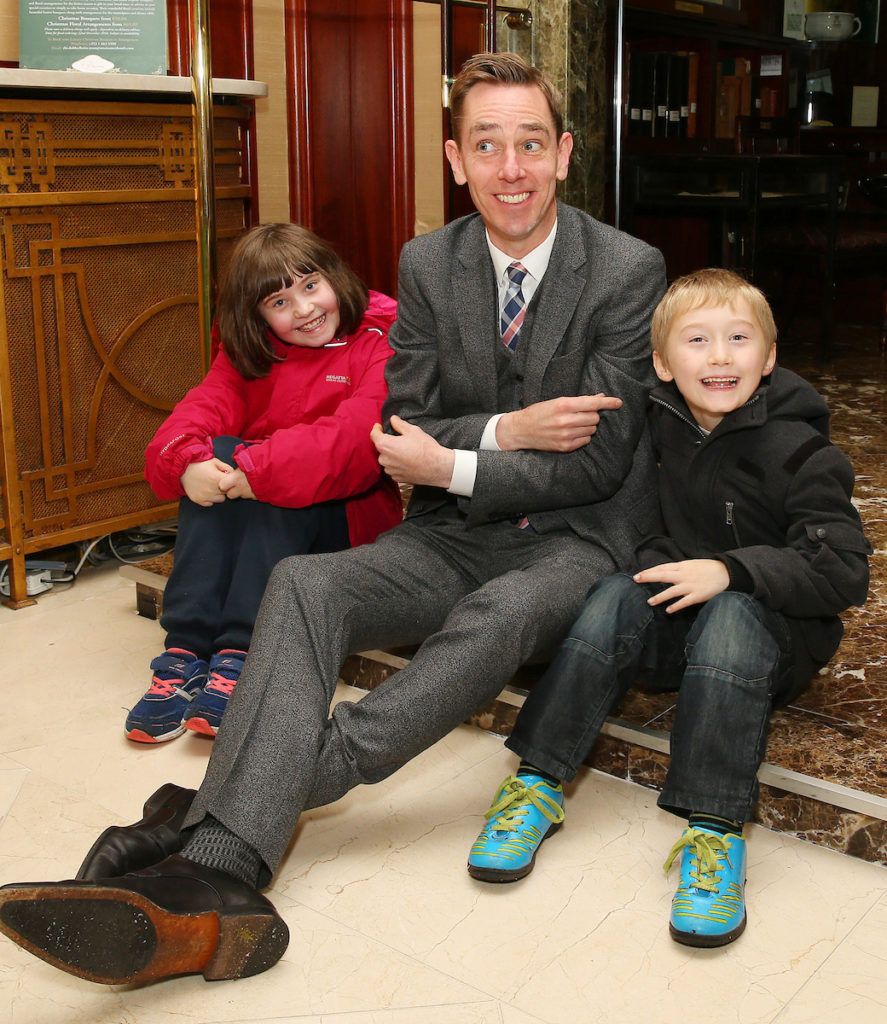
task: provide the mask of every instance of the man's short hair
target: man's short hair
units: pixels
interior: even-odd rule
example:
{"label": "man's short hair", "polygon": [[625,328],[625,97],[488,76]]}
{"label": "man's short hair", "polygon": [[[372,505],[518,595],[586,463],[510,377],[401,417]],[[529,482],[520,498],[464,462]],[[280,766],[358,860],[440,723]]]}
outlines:
{"label": "man's short hair", "polygon": [[464,63],[451,88],[449,100],[454,140],[459,144],[463,118],[462,113],[466,95],[477,84],[512,85],[528,85],[538,87],[547,101],[555,128],[555,142],[559,141],[564,129],[561,97],[559,91],[543,72],[529,64],[519,55],[508,52],[474,54]]}
{"label": "man's short hair", "polygon": [[685,275],[675,280],[670,286],[654,311],[651,323],[651,339],[653,350],[661,354],[675,320],[686,313],[699,308],[719,306],[735,306],[738,299],[746,301],[763,334],[768,349],[776,341],[777,329],[769,303],[761,291],[736,273],[722,268],[706,268]]}

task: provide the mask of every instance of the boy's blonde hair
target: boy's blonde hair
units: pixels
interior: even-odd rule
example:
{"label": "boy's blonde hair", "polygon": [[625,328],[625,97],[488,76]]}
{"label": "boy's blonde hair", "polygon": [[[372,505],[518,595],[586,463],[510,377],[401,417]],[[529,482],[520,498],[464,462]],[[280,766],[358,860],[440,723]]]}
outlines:
{"label": "boy's blonde hair", "polygon": [[651,324],[651,340],[653,350],[661,355],[670,331],[677,317],[696,309],[717,306],[735,306],[737,300],[745,299],[763,334],[768,351],[776,340],[777,329],[769,303],[762,292],[736,273],[722,268],[705,268],[680,277],[672,283],[654,311]]}

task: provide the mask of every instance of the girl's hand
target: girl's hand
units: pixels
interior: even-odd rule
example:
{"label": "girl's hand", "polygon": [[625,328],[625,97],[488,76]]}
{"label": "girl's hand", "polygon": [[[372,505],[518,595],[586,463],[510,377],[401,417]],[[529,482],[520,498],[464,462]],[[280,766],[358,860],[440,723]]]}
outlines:
{"label": "girl's hand", "polygon": [[219,484],[220,489],[228,499],[233,499],[240,498],[257,500],[248,479],[241,469],[229,469],[229,472]]}
{"label": "girl's hand", "polygon": [[713,559],[693,559],[679,562],[665,563],[642,571],[632,576],[636,583],[667,583],[673,585],[648,599],[648,604],[654,606],[674,600],[666,609],[666,613],[673,613],[696,604],[701,604],[725,590],[729,584],[729,573],[724,563]]}
{"label": "girl's hand", "polygon": [[231,467],[220,460],[213,458],[202,462],[195,462],[190,464],[180,478],[182,486],[188,498],[195,503],[203,507],[208,507],[213,504],[222,503],[225,499],[225,495],[220,489],[221,482],[227,474],[231,472]]}
{"label": "girl's hand", "polygon": [[442,446],[432,437],[423,430],[394,415],[390,422],[397,435],[384,434],[380,424],[375,424],[371,433],[371,439],[377,451],[379,463],[387,474],[398,483],[422,484],[446,488],[451,484],[455,459],[453,450]]}

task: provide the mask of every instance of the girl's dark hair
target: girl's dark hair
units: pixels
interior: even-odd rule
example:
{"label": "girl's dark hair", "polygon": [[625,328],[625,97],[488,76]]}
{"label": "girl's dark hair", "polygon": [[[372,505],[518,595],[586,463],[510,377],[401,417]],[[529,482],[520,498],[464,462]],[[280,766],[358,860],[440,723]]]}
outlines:
{"label": "girl's dark hair", "polygon": [[290,223],[272,223],[251,228],[236,244],[223,280],[218,303],[217,322],[225,352],[236,369],[248,380],[267,376],[273,364],[283,358],[275,353],[268,327],[258,310],[259,304],[270,295],[293,284],[295,277],[317,272],[327,279],[339,303],[340,335],[350,334],[357,329],[368,305],[367,287],[329,245],[307,229]]}

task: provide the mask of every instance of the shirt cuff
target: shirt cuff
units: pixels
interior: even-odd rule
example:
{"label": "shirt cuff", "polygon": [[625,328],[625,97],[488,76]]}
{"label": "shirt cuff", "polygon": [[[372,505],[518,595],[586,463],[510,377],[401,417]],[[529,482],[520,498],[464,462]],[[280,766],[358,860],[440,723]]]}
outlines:
{"label": "shirt cuff", "polygon": [[496,428],[499,421],[505,413],[494,415],[488,422],[483,432],[479,446],[480,450],[491,451],[501,451],[496,440]]}
{"label": "shirt cuff", "polygon": [[477,469],[477,453],[473,451],[454,449],[455,458],[453,472],[448,492],[456,495],[470,498],[473,494]]}

